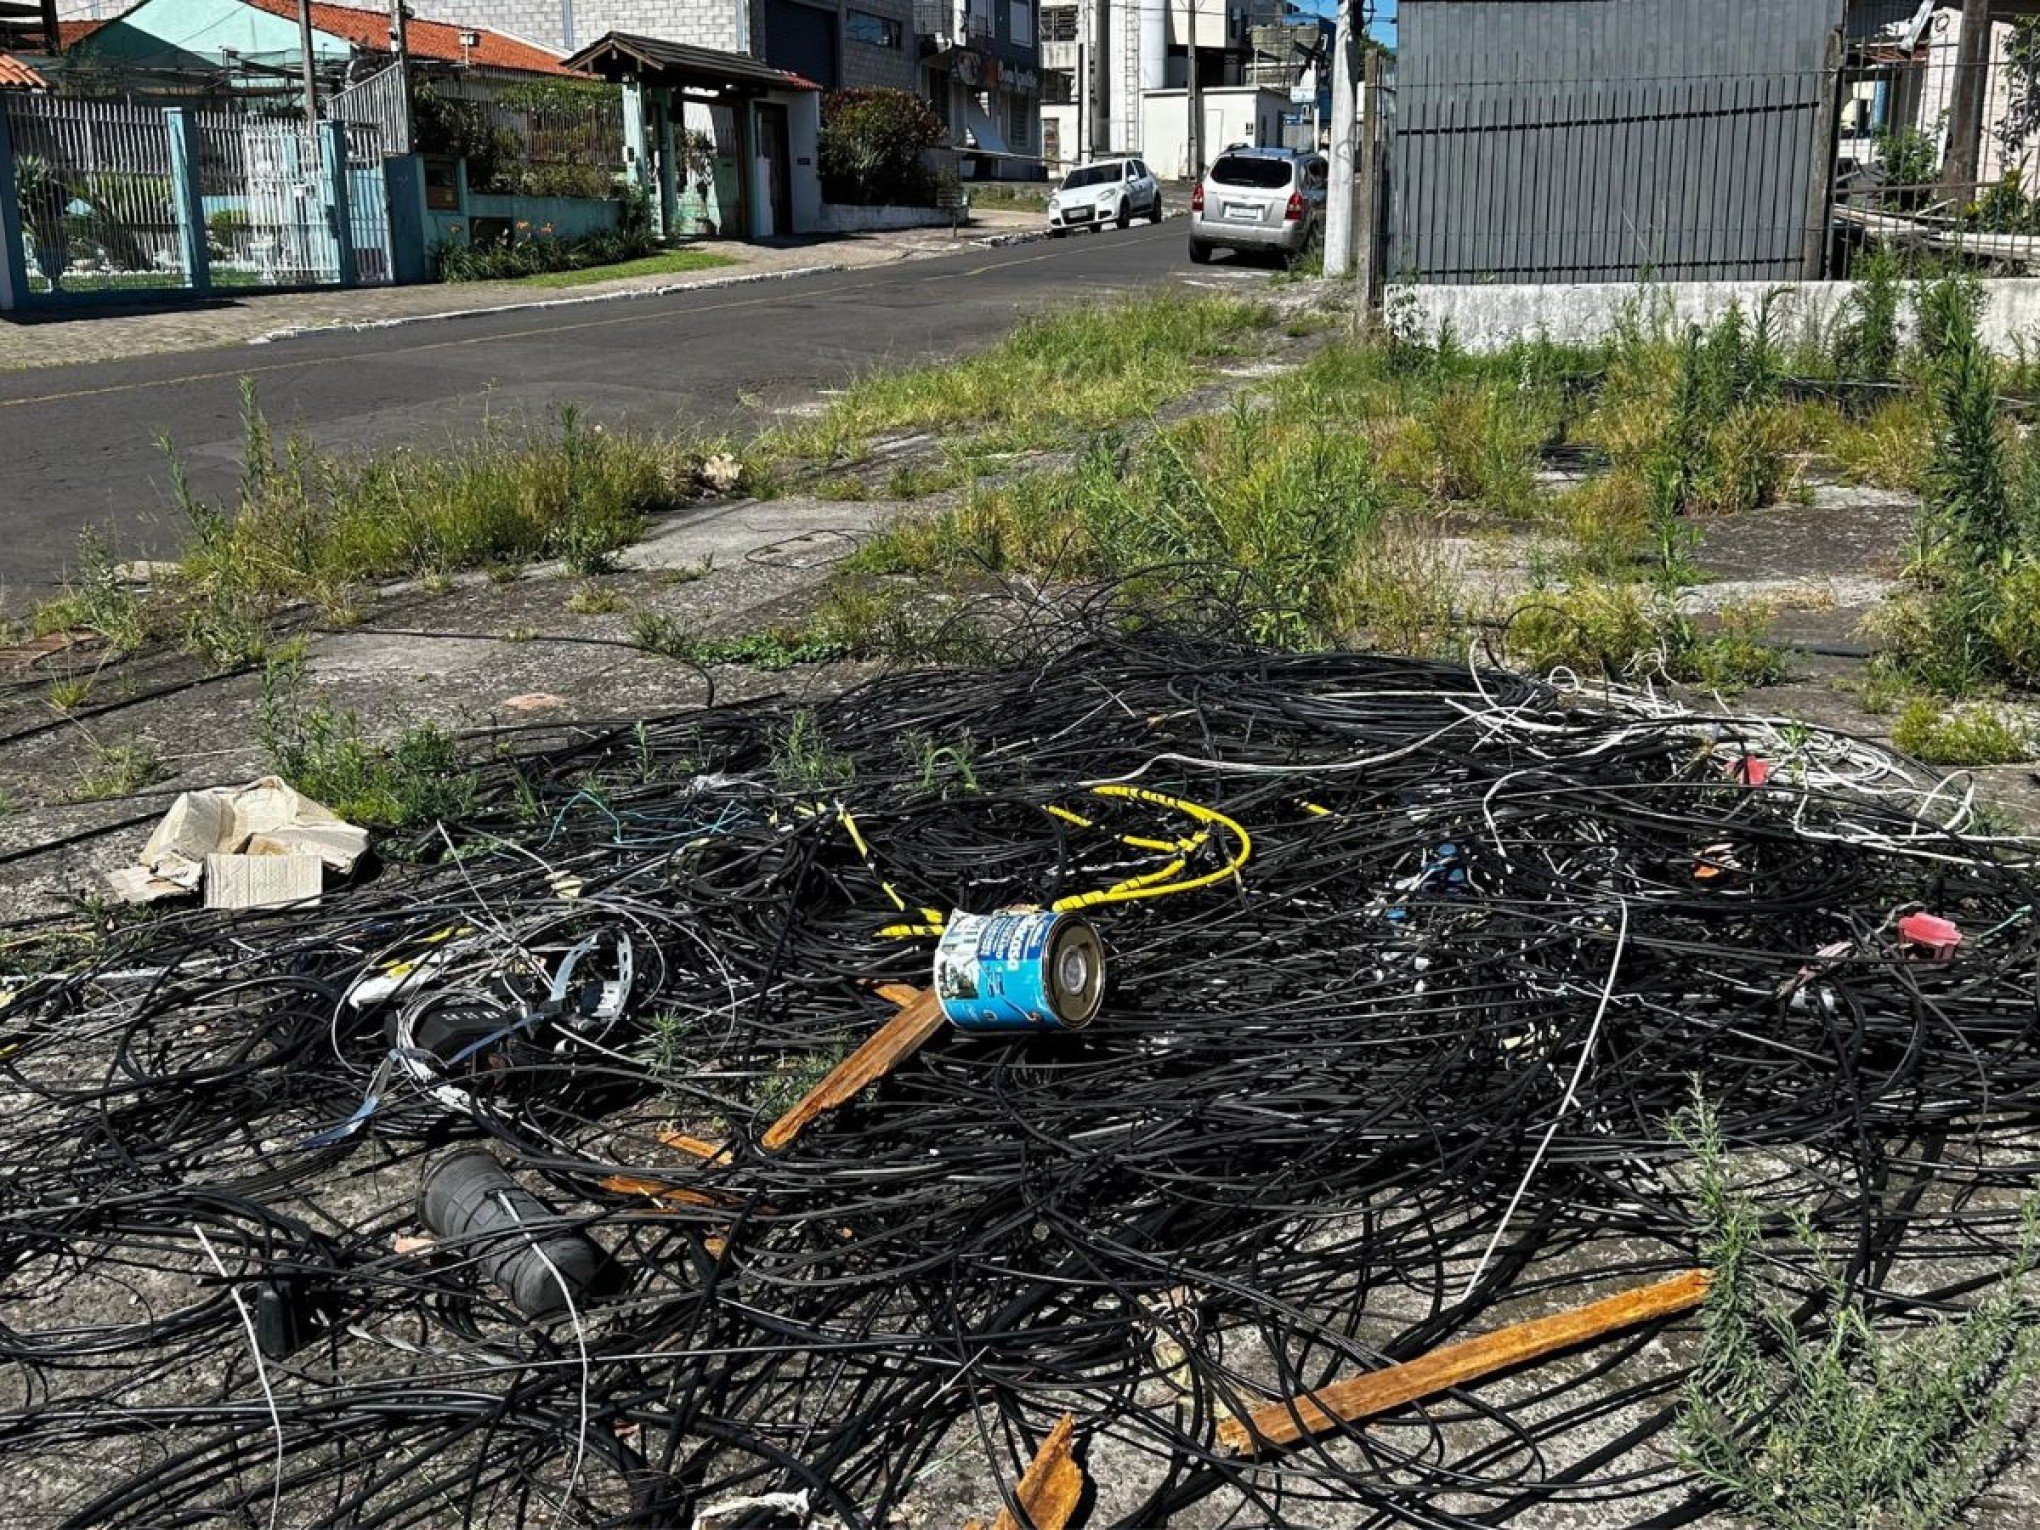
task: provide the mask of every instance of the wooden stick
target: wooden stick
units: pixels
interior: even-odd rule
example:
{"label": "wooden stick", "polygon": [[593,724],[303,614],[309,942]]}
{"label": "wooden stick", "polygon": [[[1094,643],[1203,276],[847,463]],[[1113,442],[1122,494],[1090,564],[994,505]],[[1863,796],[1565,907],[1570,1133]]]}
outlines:
{"label": "wooden stick", "polygon": [[844,1104],[886,1074],[925,1043],[943,1025],[944,1015],[934,991],[924,988],[891,1020],[827,1075],[820,1083],[770,1127],[761,1139],[764,1149],[775,1152],[790,1144],[819,1115]]}
{"label": "wooden stick", "polygon": [[[1082,1496],[1087,1478],[1072,1456],[1075,1416],[1065,1413],[1051,1430],[1018,1484],[1014,1496],[1027,1517],[1024,1523],[1015,1517],[1010,1509],[1002,1509],[992,1523],[991,1530],[1064,1530]],[[964,1530],[982,1530],[982,1521],[972,1520]]]}
{"label": "wooden stick", "polygon": [[1228,1419],[1218,1426],[1219,1443],[1237,1454],[1250,1455],[1259,1449],[1289,1445],[1341,1423],[1357,1421],[1565,1349],[1596,1340],[1623,1329],[1690,1310],[1703,1302],[1709,1288],[1709,1272],[1695,1269],[1647,1287],[1631,1290],[1573,1309],[1524,1322],[1435,1350],[1414,1360],[1332,1384],[1290,1400],[1257,1408],[1244,1419]]}

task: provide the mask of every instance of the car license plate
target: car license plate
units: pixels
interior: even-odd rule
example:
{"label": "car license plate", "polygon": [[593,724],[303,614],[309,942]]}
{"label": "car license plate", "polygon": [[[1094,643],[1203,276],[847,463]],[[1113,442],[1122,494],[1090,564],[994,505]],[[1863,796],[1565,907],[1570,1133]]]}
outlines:
{"label": "car license plate", "polygon": [[1071,208],[1064,213],[1066,221],[1086,220],[1092,217],[1094,210],[1090,207]]}
{"label": "car license plate", "polygon": [[1258,206],[1250,204],[1224,204],[1224,216],[1230,220],[1259,222],[1261,215],[1261,210]]}

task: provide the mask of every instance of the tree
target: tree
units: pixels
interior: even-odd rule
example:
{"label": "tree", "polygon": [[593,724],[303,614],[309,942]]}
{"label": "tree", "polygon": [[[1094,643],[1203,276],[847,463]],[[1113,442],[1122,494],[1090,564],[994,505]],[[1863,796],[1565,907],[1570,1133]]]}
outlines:
{"label": "tree", "polygon": [[887,87],[831,91],[824,99],[818,155],[824,194],[831,201],[868,204],[932,204],[936,188],[936,177],[923,161],[924,152],[946,141],[946,128],[924,100],[912,92]]}

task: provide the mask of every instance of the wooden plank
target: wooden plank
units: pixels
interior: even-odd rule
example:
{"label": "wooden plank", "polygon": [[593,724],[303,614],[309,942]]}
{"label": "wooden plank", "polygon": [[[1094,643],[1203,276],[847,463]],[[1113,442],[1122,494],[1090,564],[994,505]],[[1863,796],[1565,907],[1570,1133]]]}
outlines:
{"label": "wooden plank", "polygon": [[892,1070],[928,1040],[945,1023],[940,1004],[932,989],[924,989],[881,1029],[827,1075],[819,1084],[768,1129],[761,1140],[765,1150],[776,1152],[793,1142],[818,1116],[845,1103]]}
{"label": "wooden plank", "polygon": [[1628,1291],[1573,1309],[1524,1322],[1442,1348],[1411,1361],[1345,1380],[1290,1400],[1255,1409],[1245,1420],[1230,1419],[1219,1424],[1219,1443],[1239,1455],[1291,1444],[1343,1422],[1354,1422],[1639,1324],[1689,1311],[1704,1300],[1711,1280],[1706,1270],[1692,1270],[1653,1285]]}
{"label": "wooden plank", "polygon": [[1053,1426],[1018,1484],[1013,1497],[1027,1518],[1017,1519],[1010,1508],[1003,1508],[993,1521],[991,1530],[1064,1530],[1081,1500],[1087,1478],[1073,1458],[1075,1416],[1066,1413]]}

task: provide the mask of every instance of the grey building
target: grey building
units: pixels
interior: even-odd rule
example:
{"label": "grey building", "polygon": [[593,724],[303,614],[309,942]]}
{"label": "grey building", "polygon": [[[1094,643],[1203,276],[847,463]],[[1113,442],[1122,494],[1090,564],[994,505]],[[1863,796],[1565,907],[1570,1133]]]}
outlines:
{"label": "grey building", "polygon": [[613,30],[753,57],[771,66],[803,76],[826,89],[853,87],[918,88],[914,0],[418,0],[413,12],[436,19],[495,27],[570,53]]}
{"label": "grey building", "polygon": [[961,173],[972,179],[1036,179],[1042,172],[1042,19],[1035,0],[917,0],[916,18],[923,90],[937,114],[947,123]]}

